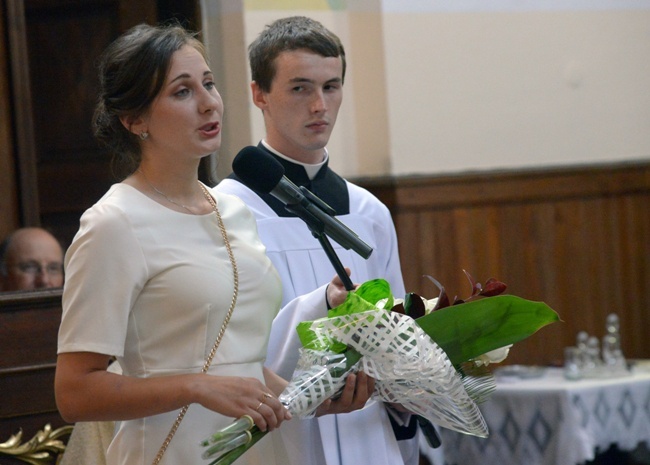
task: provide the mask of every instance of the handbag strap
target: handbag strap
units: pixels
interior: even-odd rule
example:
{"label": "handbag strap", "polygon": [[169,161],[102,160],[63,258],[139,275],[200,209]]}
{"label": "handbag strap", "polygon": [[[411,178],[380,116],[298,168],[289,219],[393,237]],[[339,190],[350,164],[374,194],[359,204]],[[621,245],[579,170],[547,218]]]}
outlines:
{"label": "handbag strap", "polygon": [[[237,266],[235,259],[222,218],[215,200],[209,193],[203,184],[199,183],[204,195],[212,207],[217,217],[219,228],[226,247],[230,262],[232,266],[233,274],[234,290],[229,309],[211,350],[207,356],[203,366],[201,372],[205,374],[211,365],[214,357],[222,339],[235,307],[238,295],[239,285],[239,278]],[[152,465],[158,465],[161,460],[184,417],[190,405],[185,405],[180,411],[167,436],[152,463]]]}

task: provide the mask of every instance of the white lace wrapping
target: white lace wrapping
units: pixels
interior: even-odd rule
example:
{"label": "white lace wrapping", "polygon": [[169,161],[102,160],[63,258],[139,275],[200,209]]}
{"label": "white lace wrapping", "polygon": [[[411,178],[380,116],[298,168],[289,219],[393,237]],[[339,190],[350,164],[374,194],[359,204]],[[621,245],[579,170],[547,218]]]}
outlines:
{"label": "white lace wrapping", "polygon": [[347,374],[357,369],[358,363],[346,368],[346,355],[311,350],[301,349],[297,368],[292,379],[279,398],[291,413],[301,418],[308,418],[312,416],[319,405],[326,400],[336,394],[344,387]]}
{"label": "white lace wrapping", "polygon": [[[487,426],[476,404],[469,396],[464,388],[462,379],[444,352],[417,324],[412,318],[395,312],[379,311],[368,311],[339,317],[315,320],[311,327],[322,344],[329,345],[335,341],[345,344],[363,355],[358,367],[377,380],[375,395],[385,402],[397,403],[439,425],[456,431],[482,437],[488,437]],[[302,417],[311,415],[317,406],[343,387],[348,370],[344,372],[345,361],[341,355],[318,352],[311,350],[302,350],[298,369],[292,381],[280,398],[287,403],[289,411]]]}

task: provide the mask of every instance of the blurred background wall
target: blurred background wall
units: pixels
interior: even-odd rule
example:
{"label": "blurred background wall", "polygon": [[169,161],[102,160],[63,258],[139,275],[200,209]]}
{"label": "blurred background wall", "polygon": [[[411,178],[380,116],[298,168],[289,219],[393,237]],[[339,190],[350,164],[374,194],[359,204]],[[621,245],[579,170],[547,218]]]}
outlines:
{"label": "blurred background wall", "polygon": [[474,0],[244,1],[218,2],[202,0],[203,28],[209,32],[207,42],[227,86],[229,134],[238,141],[223,154],[228,158],[244,144],[257,141],[263,134],[262,119],[248,99],[246,47],[271,20],[296,13],[314,17],[336,32],[344,42],[349,66],[341,115],[331,145],[334,167],[348,176],[435,174],[486,170],[579,165],[646,160],[650,159],[650,44],[650,2],[636,0],[478,1]]}

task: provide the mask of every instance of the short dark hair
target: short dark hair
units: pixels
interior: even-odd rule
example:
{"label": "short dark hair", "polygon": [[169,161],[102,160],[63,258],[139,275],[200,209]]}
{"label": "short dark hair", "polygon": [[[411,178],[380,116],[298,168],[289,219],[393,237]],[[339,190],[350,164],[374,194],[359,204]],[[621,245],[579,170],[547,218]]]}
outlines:
{"label": "short dark hair", "polygon": [[324,57],[341,57],[342,63],[342,81],[344,78],[346,69],[345,50],[337,35],[327,29],[319,22],[303,16],[294,16],[277,20],[265,28],[260,34],[249,46],[249,61],[252,78],[263,91],[269,92],[276,72],[274,61],[281,52],[302,49],[308,50]]}
{"label": "short dark hair", "polygon": [[122,124],[119,118],[127,116],[136,118],[144,114],[161,91],[171,64],[172,55],[184,46],[189,45],[196,49],[206,58],[204,46],[193,33],[176,24],[155,26],[140,24],[130,29],[109,45],[102,55],[99,66],[99,95],[93,118],[94,136],[112,152],[114,168],[124,170],[127,175],[133,172],[139,164],[141,155],[140,143],[137,136],[129,131]]}

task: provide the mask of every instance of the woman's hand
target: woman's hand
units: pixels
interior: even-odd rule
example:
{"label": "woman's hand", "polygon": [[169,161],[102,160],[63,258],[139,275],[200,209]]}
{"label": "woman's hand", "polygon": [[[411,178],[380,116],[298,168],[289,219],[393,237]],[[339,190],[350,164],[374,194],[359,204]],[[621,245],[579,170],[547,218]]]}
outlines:
{"label": "woman's hand", "polygon": [[262,382],[254,378],[232,377],[204,376],[200,388],[200,404],[209,409],[231,417],[238,418],[244,415],[249,415],[261,431],[271,431],[279,427],[283,421],[291,419],[291,415],[288,411],[280,402],[275,394]]}
{"label": "woman's hand", "polygon": [[360,371],[361,372],[350,374],[346,379],[346,383],[340,396],[336,399],[329,399],[319,406],[316,411],[316,417],[328,414],[348,413],[363,408],[374,392],[375,383],[375,379]]}
{"label": "woman's hand", "polygon": [[[291,418],[290,414],[277,398],[276,394],[259,379],[230,376],[216,376],[199,373],[146,378],[139,378],[107,372],[110,356],[87,352],[61,353],[58,357],[55,381],[55,390],[57,406],[63,418],[70,422],[108,420],[119,421],[145,417],[175,410],[192,403],[198,403],[208,409],[234,418],[249,414],[261,431],[276,429],[284,421]],[[280,377],[275,382],[278,388],[283,385]]]}

